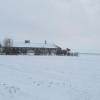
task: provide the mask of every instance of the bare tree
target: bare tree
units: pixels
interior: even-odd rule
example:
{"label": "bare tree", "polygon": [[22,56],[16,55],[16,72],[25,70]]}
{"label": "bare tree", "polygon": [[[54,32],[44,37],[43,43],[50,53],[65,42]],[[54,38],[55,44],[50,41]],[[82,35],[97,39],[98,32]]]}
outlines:
{"label": "bare tree", "polygon": [[13,40],[9,38],[5,38],[3,42],[3,53],[5,53],[7,55],[12,54],[13,50],[10,48],[13,47]]}
{"label": "bare tree", "polygon": [[13,45],[13,40],[9,38],[5,38],[3,42],[5,48],[6,47],[12,47]]}

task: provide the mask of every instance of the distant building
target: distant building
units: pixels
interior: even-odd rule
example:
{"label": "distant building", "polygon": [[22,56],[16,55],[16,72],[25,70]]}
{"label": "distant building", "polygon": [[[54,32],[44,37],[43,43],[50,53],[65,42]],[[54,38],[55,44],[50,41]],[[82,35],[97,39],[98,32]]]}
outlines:
{"label": "distant building", "polygon": [[56,54],[57,51],[62,49],[61,48],[61,47],[55,44],[51,44],[47,43],[47,41],[44,42],[46,43],[31,43],[31,41],[29,40],[25,40],[23,43],[19,42],[17,42],[13,43],[13,46],[8,48],[4,47],[4,50],[7,50],[3,52],[6,52],[8,54],[25,54],[30,53],[36,55],[51,55]]}
{"label": "distant building", "polygon": [[31,55],[29,54],[34,55],[53,55],[64,56],[68,55],[66,56],[78,56],[78,53],[72,52],[71,53],[71,49],[68,48],[64,49],[63,49],[59,46],[55,44],[53,44],[47,43],[46,39],[44,43],[33,43],[29,40],[25,40],[24,42],[13,42],[12,39],[6,39],[6,41],[4,41],[4,44],[6,45],[0,45],[0,54],[13,55]]}

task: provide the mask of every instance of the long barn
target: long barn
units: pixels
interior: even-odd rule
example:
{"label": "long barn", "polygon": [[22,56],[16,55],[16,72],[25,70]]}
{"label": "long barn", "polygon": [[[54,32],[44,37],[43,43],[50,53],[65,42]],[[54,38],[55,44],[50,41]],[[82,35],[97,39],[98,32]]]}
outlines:
{"label": "long barn", "polygon": [[4,47],[4,52],[6,52],[6,54],[27,54],[42,55],[51,55],[56,54],[57,51],[62,49],[61,48],[61,47],[55,44],[50,44],[45,41],[45,43],[33,43],[28,40],[23,41],[25,42],[18,42],[12,43],[14,44],[10,47]]}

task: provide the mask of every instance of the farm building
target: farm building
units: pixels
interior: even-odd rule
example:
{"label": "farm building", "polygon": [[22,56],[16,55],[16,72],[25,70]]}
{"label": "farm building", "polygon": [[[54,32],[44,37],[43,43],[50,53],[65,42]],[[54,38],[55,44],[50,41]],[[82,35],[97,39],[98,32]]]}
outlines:
{"label": "farm building", "polygon": [[10,47],[10,43],[8,43],[8,46],[4,46],[3,48],[3,52],[5,52],[7,54],[27,54],[42,55],[51,55],[56,54],[57,51],[61,50],[61,47],[55,44],[50,44],[45,41],[45,43],[33,43],[28,40],[25,40],[25,41],[21,43],[22,42],[17,42],[13,43]]}
{"label": "farm building", "polygon": [[4,40],[4,44],[2,46],[1,44],[0,50],[0,54],[13,55],[31,55],[29,54],[34,55],[57,55],[66,56],[64,55],[71,56],[78,56],[78,53],[74,53],[70,51],[72,50],[68,48],[64,49],[63,49],[59,46],[55,44],[53,44],[47,43],[46,39],[44,43],[33,43],[29,40],[25,40],[24,42],[13,42],[13,40],[8,38]]}

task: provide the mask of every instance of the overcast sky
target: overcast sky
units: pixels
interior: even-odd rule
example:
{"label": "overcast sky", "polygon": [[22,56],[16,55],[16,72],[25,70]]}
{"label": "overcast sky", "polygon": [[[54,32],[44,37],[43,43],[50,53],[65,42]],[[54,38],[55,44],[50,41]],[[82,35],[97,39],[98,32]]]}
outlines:
{"label": "overcast sky", "polygon": [[5,37],[9,37],[12,38],[17,41],[24,41],[25,39],[29,39],[34,42],[36,43],[40,42],[39,43],[44,42],[44,40],[46,40],[51,43],[55,43],[61,46],[66,48],[67,47],[74,49],[100,50],[100,0],[0,0],[0,36],[1,42]]}

